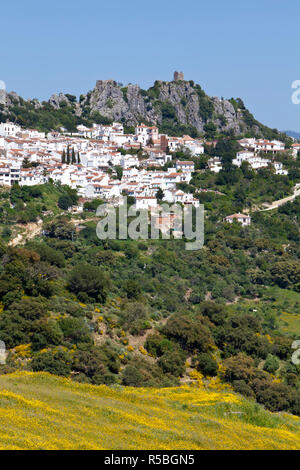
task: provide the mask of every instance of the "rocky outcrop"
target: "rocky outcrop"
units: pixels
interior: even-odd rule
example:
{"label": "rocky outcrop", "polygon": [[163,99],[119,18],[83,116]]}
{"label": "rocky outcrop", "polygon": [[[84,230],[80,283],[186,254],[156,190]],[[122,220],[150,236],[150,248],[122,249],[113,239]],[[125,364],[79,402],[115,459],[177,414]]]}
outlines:
{"label": "rocky outcrop", "polygon": [[64,102],[69,105],[70,105],[70,103],[66,95],[62,93],[57,94],[55,93],[53,94],[52,94],[48,102],[56,109],[59,109],[62,103]]}
{"label": "rocky outcrop", "polygon": [[9,111],[9,108],[13,106],[21,106],[26,102],[31,103],[34,107],[36,109],[40,108],[42,106],[41,102],[37,99],[33,99],[25,100],[18,95],[17,93],[12,91],[8,93],[4,90],[2,90],[3,94],[3,103],[1,104],[4,104],[6,110]]}
{"label": "rocky outcrop", "polygon": [[8,107],[16,104],[20,104],[20,99],[19,95],[15,92],[11,91],[12,92],[6,93],[6,106]]}
{"label": "rocky outcrop", "polygon": [[[216,97],[209,97],[195,82],[178,79],[170,82],[162,81],[156,81],[153,86],[146,90],[141,89],[138,85],[129,83],[126,87],[113,80],[98,80],[94,89],[85,95],[81,95],[79,100],[73,95],[61,93],[56,93],[51,96],[48,102],[53,108],[54,113],[49,121],[53,125],[60,125],[62,118],[61,114],[54,115],[56,111],[65,108],[65,126],[72,130],[76,129],[76,123],[81,123],[122,121],[126,126],[133,126],[141,122],[159,126],[160,130],[171,135],[180,135],[188,133],[194,136],[205,133],[209,136],[213,136],[215,131],[228,133],[232,132],[236,135],[252,132],[252,134],[263,135],[267,128],[256,121],[246,108],[241,99],[227,100]],[[24,100],[12,91],[6,95],[6,104],[1,110],[1,119],[19,119],[23,107],[22,123],[26,126],[28,103],[32,106],[31,110],[46,114],[50,112],[45,103],[37,100]],[[18,106],[19,110],[12,108]]]}
{"label": "rocky outcrop", "polygon": [[145,98],[142,96],[140,87],[137,85],[129,84],[125,87],[118,86],[116,82],[112,80],[98,80],[95,89],[87,95],[81,105],[84,110],[88,105],[92,113],[98,111],[101,115],[106,117],[115,121],[123,121],[127,123],[127,125],[133,125],[139,122],[141,119],[150,122],[157,122],[158,117],[151,106],[147,106]]}
{"label": "rocky outcrop", "polygon": [[[201,134],[204,130],[204,125],[211,121],[216,127],[218,131],[232,131],[236,134],[241,133],[241,127],[245,127],[242,112],[236,110],[230,101],[206,96],[199,86],[187,81],[174,81],[170,82],[156,81],[154,86],[147,91],[143,90],[137,85],[129,84],[125,87],[121,87],[113,80],[98,80],[95,89],[90,92],[80,104],[80,109],[85,110],[89,108],[90,112],[98,112],[103,116],[115,121],[122,121],[129,125],[134,125],[142,121],[149,123],[160,125],[167,119],[171,120],[180,125],[193,127]],[[164,113],[165,105],[171,106],[174,111],[173,116]]]}

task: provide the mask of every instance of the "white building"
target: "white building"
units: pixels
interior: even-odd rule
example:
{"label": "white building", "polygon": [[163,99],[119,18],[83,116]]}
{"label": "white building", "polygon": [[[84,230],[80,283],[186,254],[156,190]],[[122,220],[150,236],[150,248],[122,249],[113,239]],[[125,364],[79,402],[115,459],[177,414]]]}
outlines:
{"label": "white building", "polygon": [[210,159],[209,159],[207,163],[208,167],[209,170],[215,173],[219,173],[222,169],[222,165],[221,161],[219,157],[214,157]]}
{"label": "white building", "polygon": [[0,134],[1,136],[10,137],[15,137],[19,132],[20,134],[21,130],[20,126],[16,125],[15,124],[10,122],[5,122],[7,123],[0,123]]}
{"label": "white building", "polygon": [[278,175],[286,175],[288,174],[288,170],[283,169],[283,165],[282,162],[274,162],[272,163],[275,169],[275,173]]}
{"label": "white building", "polygon": [[204,146],[202,142],[195,140],[193,141],[188,141],[184,143],[184,147],[187,148],[191,152],[193,156],[198,156],[204,154]]}
{"label": "white building", "polygon": [[236,221],[242,224],[242,226],[249,226],[251,223],[251,217],[248,215],[237,213],[236,214],[230,215],[226,217],[225,218],[224,220],[229,223],[234,223],[232,222]]}
{"label": "white building", "polygon": [[120,165],[125,169],[127,169],[133,167],[139,167],[140,165],[139,159],[134,155],[127,154],[123,156],[121,156],[120,161]]}
{"label": "white building", "polygon": [[189,172],[191,173],[195,171],[195,169],[194,162],[188,161],[177,161],[176,164],[176,170],[178,171]]}
{"label": "white building", "polygon": [[298,153],[300,150],[300,143],[296,143],[292,145],[292,154],[294,158],[296,158]]}
{"label": "white building", "polygon": [[31,169],[22,169],[20,173],[20,180],[19,182],[20,186],[32,186],[42,184],[46,182],[47,178],[40,173],[41,172],[34,171]]}
{"label": "white building", "polygon": [[147,145],[150,141],[151,140],[153,141],[158,139],[158,128],[155,126],[150,126],[152,127],[147,126],[143,123],[142,123],[135,128],[135,134],[137,137],[137,141],[143,144],[143,145]]}
{"label": "white building", "polygon": [[140,197],[136,197],[136,209],[143,209],[150,210],[148,209],[153,208],[157,207],[157,200],[155,196],[138,196]]}

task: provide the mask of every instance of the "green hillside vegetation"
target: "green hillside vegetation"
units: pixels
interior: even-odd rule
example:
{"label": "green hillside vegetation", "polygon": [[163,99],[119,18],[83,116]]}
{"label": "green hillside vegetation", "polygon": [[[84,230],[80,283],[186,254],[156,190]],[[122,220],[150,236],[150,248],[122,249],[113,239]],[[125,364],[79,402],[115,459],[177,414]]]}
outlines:
{"label": "green hillside vegetation", "polygon": [[228,306],[231,312],[239,312],[242,314],[253,314],[262,319],[265,324],[273,324],[279,333],[283,333],[292,338],[300,336],[300,293],[290,290],[282,289],[276,286],[266,288],[260,299],[246,300],[242,300],[233,305]]}
{"label": "green hillside vegetation", "polygon": [[40,219],[46,220],[61,213],[61,203],[67,201],[69,206],[77,203],[78,197],[75,191],[69,187],[64,185],[47,183],[47,184],[35,186],[23,186],[15,185],[9,190],[6,188],[0,188],[0,232],[4,240],[7,241],[18,233],[22,232],[22,225],[26,228],[26,224],[36,222]]}
{"label": "green hillside vegetation", "polygon": [[[115,384],[139,387],[170,387],[193,381],[193,373],[216,377],[222,383],[230,383],[234,390],[256,400],[272,411],[287,411],[300,416],[300,368],[291,363],[292,341],[297,338],[297,330],[285,329],[286,314],[295,315],[299,312],[298,296],[300,283],[298,199],[277,211],[254,214],[252,226],[244,228],[237,224],[214,223],[219,207],[207,212],[204,249],[194,252],[185,251],[183,240],[151,240],[147,241],[99,240],[95,232],[97,220],[94,211],[98,201],[86,204],[83,214],[73,217],[58,207],[61,195],[73,198],[73,192],[63,187],[50,184],[32,189],[13,187],[7,195],[2,197],[2,203],[26,200],[26,207],[43,203],[52,210],[52,215],[41,213],[44,234],[16,247],[1,244],[0,298],[1,302],[0,325],[1,337],[9,351],[6,365],[0,367],[3,374],[17,370],[44,371],[89,384]],[[80,229],[76,229],[77,218],[81,217]],[[286,304],[283,298],[296,298]],[[282,216],[288,223],[280,223]]]}
{"label": "green hillside vegetation", "polygon": [[[209,146],[205,146],[205,153],[200,157],[192,157],[188,151],[178,151],[173,154],[173,159],[184,160],[193,160],[195,165],[195,172],[189,184],[185,183],[179,183],[177,188],[193,193],[204,205],[212,220],[216,221],[231,213],[241,211],[245,209],[252,210],[263,205],[290,195],[295,184],[300,183],[300,157],[293,158],[289,152],[276,155],[275,160],[283,162],[288,171],[288,175],[276,175],[272,167],[262,168],[256,171],[252,170],[247,162],[243,162],[240,168],[232,164],[237,152],[242,149],[235,138],[227,138],[219,140],[215,148]],[[298,211],[297,204],[290,203],[282,206],[279,210],[282,225],[290,226],[291,217],[284,217]],[[207,160],[215,156],[220,157],[223,168],[218,174],[207,171]],[[254,216],[263,218],[269,215],[261,213]],[[202,191],[208,189],[208,192]]]}
{"label": "green hillside vegetation", "polygon": [[[299,338],[300,253],[299,248],[300,198],[269,212],[256,211],[257,206],[292,193],[292,188],[298,181],[298,160],[286,159],[291,171],[288,177],[276,176],[269,170],[254,173],[247,168],[237,169],[230,164],[238,145],[235,139],[224,139],[216,148],[224,164],[224,171],[216,175],[196,170],[190,185],[184,188],[205,204],[205,246],[196,252],[185,251],[184,240],[98,240],[96,233],[98,199],[84,204],[84,212],[75,216],[66,209],[77,203],[78,198],[74,190],[52,182],[36,187],[14,187],[0,191],[0,222],[2,226],[0,250],[0,334],[8,350],[7,364],[0,367],[0,373],[5,374],[20,370],[52,373],[85,384],[160,388],[195,382],[198,373],[210,381],[212,376],[222,384],[230,384],[233,390],[257,401],[271,411],[284,411],[300,416],[300,367],[291,362],[293,340]],[[252,213],[252,223],[249,227],[224,223],[223,218],[229,214],[241,211],[247,204]],[[19,230],[24,232],[21,246],[14,242]],[[38,223],[39,230],[30,235],[30,224]],[[215,193],[198,191],[206,185],[215,189]],[[187,158],[180,152],[175,158]]]}

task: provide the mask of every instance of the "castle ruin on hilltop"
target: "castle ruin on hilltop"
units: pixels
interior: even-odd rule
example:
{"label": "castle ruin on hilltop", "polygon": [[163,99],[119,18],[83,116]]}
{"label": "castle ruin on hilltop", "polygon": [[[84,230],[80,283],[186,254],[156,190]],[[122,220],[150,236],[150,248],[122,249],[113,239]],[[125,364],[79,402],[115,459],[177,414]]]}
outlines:
{"label": "castle ruin on hilltop", "polygon": [[175,71],[174,74],[174,81],[183,81],[184,79],[184,74],[183,72],[179,72]]}

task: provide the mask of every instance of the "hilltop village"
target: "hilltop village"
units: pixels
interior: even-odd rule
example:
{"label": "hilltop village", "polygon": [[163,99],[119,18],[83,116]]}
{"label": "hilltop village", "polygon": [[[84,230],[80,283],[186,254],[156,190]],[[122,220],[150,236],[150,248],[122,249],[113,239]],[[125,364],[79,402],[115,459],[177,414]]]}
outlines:
{"label": "hilltop village", "polygon": [[[134,197],[138,208],[148,209],[157,205],[157,192],[161,191],[160,199],[172,203],[178,202],[198,206],[200,202],[193,195],[178,188],[178,183],[189,183],[195,171],[209,171],[217,173],[222,169],[221,157],[216,156],[207,159],[203,170],[197,170],[197,160],[204,156],[206,147],[216,146],[217,141],[208,142],[203,139],[196,139],[186,135],[182,137],[172,137],[164,134],[160,134],[156,126],[148,126],[142,123],[136,126],[134,134],[126,134],[121,123],[115,122],[111,125],[103,125],[95,124],[90,128],[78,124],[76,133],[69,134],[63,129],[59,132],[44,133],[33,129],[23,129],[12,122],[0,123],[0,186],[11,186],[17,183],[21,186],[32,186],[46,183],[50,181],[67,185],[76,190],[82,201],[87,199],[100,198],[116,203],[123,194]],[[239,167],[246,161],[254,171],[265,167],[272,168],[276,175],[286,175],[288,172],[280,161],[276,161],[276,153],[285,151],[285,144],[277,140],[269,141],[264,139],[244,138],[238,141],[241,149],[231,163]],[[292,152],[296,155],[300,146],[294,143]],[[175,158],[179,151],[187,159]],[[73,210],[80,211],[83,205],[79,206]]]}

